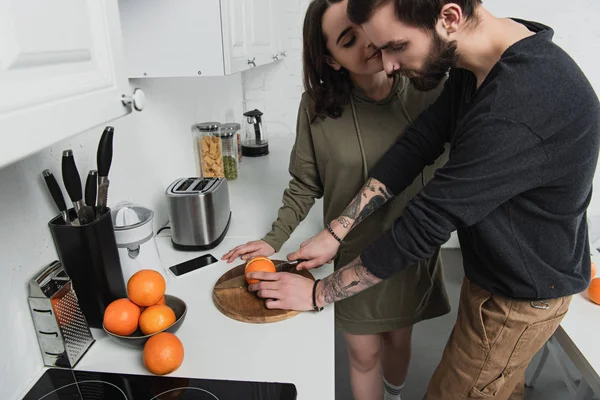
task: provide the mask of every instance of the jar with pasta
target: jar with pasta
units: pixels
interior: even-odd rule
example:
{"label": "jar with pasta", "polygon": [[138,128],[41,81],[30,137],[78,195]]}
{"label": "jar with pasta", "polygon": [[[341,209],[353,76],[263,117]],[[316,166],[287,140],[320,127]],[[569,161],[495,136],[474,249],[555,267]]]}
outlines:
{"label": "jar with pasta", "polygon": [[193,132],[195,153],[197,172],[201,177],[225,177],[225,171],[223,163],[222,150],[222,145],[220,135],[220,128],[221,124],[218,122],[203,122],[193,126]]}

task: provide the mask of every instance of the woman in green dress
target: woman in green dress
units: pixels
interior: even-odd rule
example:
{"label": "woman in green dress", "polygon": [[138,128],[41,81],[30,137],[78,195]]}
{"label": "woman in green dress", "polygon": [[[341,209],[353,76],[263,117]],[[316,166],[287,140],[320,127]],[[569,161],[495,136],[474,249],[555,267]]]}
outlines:
{"label": "woman in green dress", "polygon": [[[324,222],[338,217],[366,181],[368,169],[374,166],[410,123],[435,100],[442,88],[425,93],[417,91],[405,77],[387,75],[383,70],[381,54],[368,40],[360,27],[352,24],[346,16],[347,0],[315,0],[310,3],[304,20],[303,45],[304,92],[299,108],[295,143],[290,158],[289,171],[292,178],[283,195],[283,204],[270,232],[262,239],[236,247],[222,257],[230,263],[240,256],[244,260],[257,256],[270,256],[277,252],[308,213],[316,199],[323,198]],[[439,251],[433,257],[357,295],[335,304],[335,325],[344,332],[348,350],[352,391],[356,400],[399,399],[410,361],[412,326],[417,322],[446,314],[451,310],[445,290]],[[369,242],[386,231],[402,213],[409,200],[415,196],[447,158],[445,153],[405,190],[362,222],[360,230],[352,231],[346,238],[334,262],[336,266],[342,266],[354,259]]]}

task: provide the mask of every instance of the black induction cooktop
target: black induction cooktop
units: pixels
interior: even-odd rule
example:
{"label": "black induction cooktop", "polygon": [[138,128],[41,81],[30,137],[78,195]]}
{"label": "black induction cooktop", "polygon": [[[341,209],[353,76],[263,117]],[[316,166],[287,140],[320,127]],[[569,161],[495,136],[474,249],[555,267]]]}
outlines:
{"label": "black induction cooktop", "polygon": [[47,370],[22,400],[203,400],[296,400],[297,392],[295,387],[292,383],[253,382],[170,377],[146,375],[135,375],[97,372],[79,371],[67,369],[52,368]]}

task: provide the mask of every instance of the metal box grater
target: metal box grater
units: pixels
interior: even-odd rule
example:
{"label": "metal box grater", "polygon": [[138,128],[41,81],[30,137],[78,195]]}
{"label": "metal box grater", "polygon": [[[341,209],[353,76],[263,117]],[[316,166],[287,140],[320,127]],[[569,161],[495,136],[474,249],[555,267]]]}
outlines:
{"label": "metal box grater", "polygon": [[41,273],[31,280],[29,284],[29,305],[45,366],[51,366],[73,368],[95,341],[85,317],[82,312],[71,281],[60,262],[54,261],[44,268]]}

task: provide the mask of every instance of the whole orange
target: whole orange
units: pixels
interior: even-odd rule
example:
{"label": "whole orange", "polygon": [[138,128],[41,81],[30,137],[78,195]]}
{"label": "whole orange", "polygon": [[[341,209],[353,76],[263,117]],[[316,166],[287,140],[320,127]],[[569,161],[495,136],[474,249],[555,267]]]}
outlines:
{"label": "whole orange", "polygon": [[132,334],[137,329],[140,316],[140,308],[135,304],[125,297],[111,302],[105,310],[103,320],[105,328],[110,332],[118,335],[125,336]]}
{"label": "whole orange", "polygon": [[136,272],[129,280],[127,284],[128,298],[139,306],[146,307],[156,304],[164,295],[166,287],[166,283],[162,275],[156,271],[147,269]]}
{"label": "whole orange", "polygon": [[146,343],[143,350],[143,361],[145,366],[152,374],[163,375],[173,372],[182,364],[184,356],[184,351],[182,343],[173,333],[163,332],[151,337]]}
{"label": "whole orange", "polygon": [[165,305],[155,305],[147,308],[142,312],[139,318],[139,327],[144,335],[152,334],[160,331],[170,326],[176,321],[176,317],[174,311],[169,307]]}
{"label": "whole orange", "polygon": [[[247,262],[245,268],[245,275],[251,272],[277,272],[274,263],[269,259],[265,257],[254,257]],[[260,281],[256,279],[251,279],[245,278],[249,285],[250,284],[258,283]]]}
{"label": "whole orange", "polygon": [[594,278],[591,282],[589,287],[588,289],[588,293],[590,300],[599,305],[600,305],[600,278]]}

